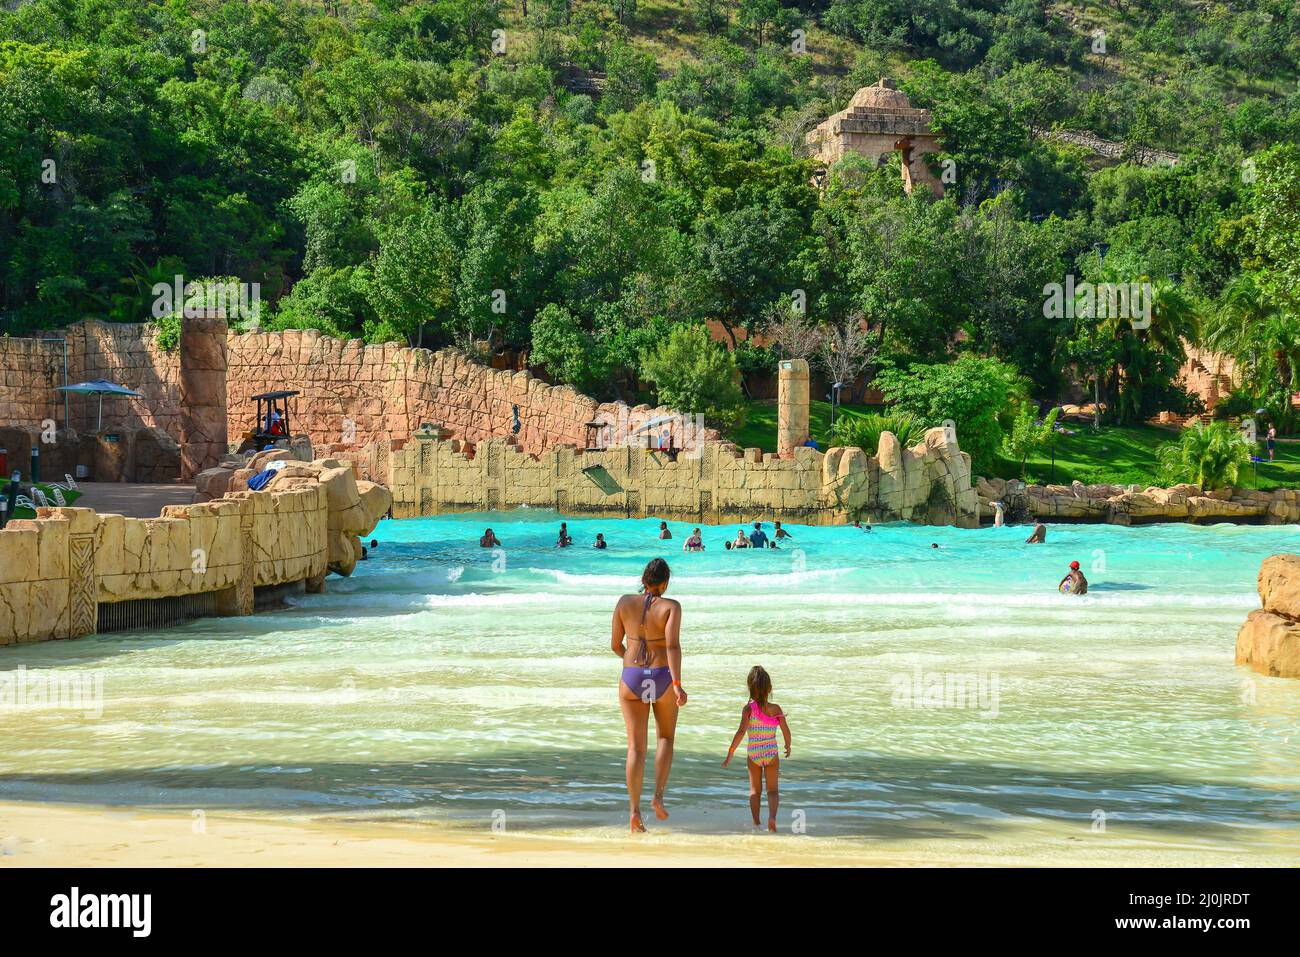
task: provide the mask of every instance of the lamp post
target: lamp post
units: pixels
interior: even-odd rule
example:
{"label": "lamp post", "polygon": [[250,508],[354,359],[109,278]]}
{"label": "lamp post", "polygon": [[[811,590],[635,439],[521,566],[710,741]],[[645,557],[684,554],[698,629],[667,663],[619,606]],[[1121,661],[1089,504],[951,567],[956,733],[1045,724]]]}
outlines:
{"label": "lamp post", "polygon": [[832,393],[831,410],[830,425],[833,429],[835,422],[835,414],[839,390],[846,385],[842,382],[837,382],[832,385]]}

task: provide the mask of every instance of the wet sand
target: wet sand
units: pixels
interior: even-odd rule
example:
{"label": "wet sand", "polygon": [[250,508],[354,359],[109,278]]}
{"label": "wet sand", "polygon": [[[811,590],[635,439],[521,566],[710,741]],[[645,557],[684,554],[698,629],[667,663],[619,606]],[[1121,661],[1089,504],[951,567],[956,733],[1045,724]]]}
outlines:
{"label": "wet sand", "polygon": [[201,820],[179,811],[0,803],[0,867],[338,867],[342,866],[477,867],[817,866],[1231,866],[1235,864],[1290,866],[1294,854],[1255,854],[1247,858],[1182,843],[1131,842],[1120,837],[1029,834],[1009,852],[1007,843],[941,839],[903,847],[882,841],[879,846],[788,834],[689,835],[659,824],[649,834],[633,837],[610,827],[568,835],[464,829],[440,824],[354,821],[318,816],[302,818],[242,813],[207,813]]}

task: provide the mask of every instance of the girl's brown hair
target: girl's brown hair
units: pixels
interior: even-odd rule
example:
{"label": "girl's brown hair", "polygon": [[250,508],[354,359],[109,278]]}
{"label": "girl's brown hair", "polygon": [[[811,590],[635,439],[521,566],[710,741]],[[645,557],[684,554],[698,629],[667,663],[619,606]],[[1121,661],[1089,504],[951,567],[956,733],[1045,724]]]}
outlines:
{"label": "girl's brown hair", "polygon": [[761,706],[766,705],[772,690],[772,684],[770,676],[762,666],[754,666],[749,673],[747,679],[748,690],[751,698]]}
{"label": "girl's brown hair", "polygon": [[670,576],[670,570],[667,562],[662,558],[654,558],[646,565],[641,579],[643,591],[647,591],[650,587],[668,583]]}

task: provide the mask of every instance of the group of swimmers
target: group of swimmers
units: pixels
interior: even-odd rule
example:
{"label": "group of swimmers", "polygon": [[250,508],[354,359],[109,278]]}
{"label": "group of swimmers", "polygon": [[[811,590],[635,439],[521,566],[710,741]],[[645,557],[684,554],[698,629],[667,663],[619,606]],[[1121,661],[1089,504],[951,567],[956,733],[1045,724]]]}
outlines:
{"label": "group of swimmers", "polygon": [[[773,523],[773,533],[770,538],[763,529],[763,523],[755,521],[752,530],[747,533],[745,528],[739,529],[735,538],[723,542],[727,550],[749,548],[777,548],[779,540],[795,538],[777,521]],[[1077,561],[1071,561],[1068,572],[1058,585],[1059,592],[1081,596],[1087,593],[1088,583]],[[706,549],[700,527],[695,527],[682,546],[684,552],[700,552]],[[1038,520],[1025,544],[1041,544],[1046,542],[1047,529],[1044,523]],[[555,547],[561,548],[572,547],[574,540],[567,528],[567,522],[561,522]],[[480,538],[480,547],[487,548],[504,547],[491,528],[487,528]],[[666,521],[660,521],[658,539],[671,540],[673,536]],[[608,545],[602,533],[597,533],[591,547],[603,551]],[[851,526],[866,532],[872,531],[870,524],[863,525],[860,520],[854,520]],[[931,549],[940,549],[939,543],[931,543]],[[372,541],[371,548],[377,547],[378,543]]]}
{"label": "group of swimmers", "polygon": [[[777,520],[771,537],[762,529],[763,522],[754,522],[752,531],[747,534],[743,527],[739,530],[735,539],[725,541],[725,549],[742,548],[777,548],[777,541],[794,538]],[[683,551],[694,552],[705,550],[701,529],[697,526],[683,544]],[[483,548],[500,548],[504,546],[491,527],[487,528],[480,537],[479,546]],[[555,547],[562,548],[571,547],[575,542],[567,527],[567,522],[561,522]],[[660,522],[659,540],[670,540],[673,536],[666,522]],[[597,533],[592,548],[605,550],[608,545],[602,533]]]}

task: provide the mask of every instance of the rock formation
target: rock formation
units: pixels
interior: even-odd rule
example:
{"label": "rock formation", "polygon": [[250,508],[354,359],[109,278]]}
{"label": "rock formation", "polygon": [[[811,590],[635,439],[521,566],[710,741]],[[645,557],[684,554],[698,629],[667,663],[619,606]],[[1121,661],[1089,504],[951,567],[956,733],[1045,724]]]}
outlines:
{"label": "rock formation", "polygon": [[1294,489],[1263,491],[1235,488],[1204,491],[1193,485],[1181,484],[1167,488],[1109,484],[1033,485],[1017,490],[1019,483],[980,477],[976,483],[981,518],[991,521],[994,513],[992,502],[1002,501],[1021,505],[1024,518],[1076,522],[1098,522],[1127,525],[1172,521],[1201,522],[1254,522],[1266,524],[1300,523],[1300,492]]}
{"label": "rock formation", "polygon": [[1256,672],[1274,677],[1300,678],[1300,555],[1280,554],[1266,559],[1262,564],[1258,578],[1258,587],[1262,608],[1251,612],[1237,635],[1235,663],[1248,665]]}

